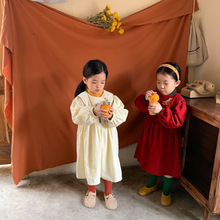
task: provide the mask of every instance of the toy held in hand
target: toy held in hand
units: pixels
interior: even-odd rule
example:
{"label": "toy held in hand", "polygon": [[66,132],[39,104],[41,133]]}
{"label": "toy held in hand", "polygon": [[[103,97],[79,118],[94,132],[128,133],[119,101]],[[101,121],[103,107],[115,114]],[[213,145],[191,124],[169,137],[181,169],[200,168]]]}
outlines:
{"label": "toy held in hand", "polygon": [[[104,101],[100,108],[107,111],[106,112],[108,115],[111,107],[109,104],[111,104],[107,101]],[[105,123],[104,124],[108,122],[107,118],[103,119],[101,119],[101,123]]]}
{"label": "toy held in hand", "polygon": [[110,106],[108,101],[104,101],[100,108],[107,111],[105,112],[108,113],[108,115],[111,107],[112,106]]}
{"label": "toy held in hand", "polygon": [[[154,104],[158,103],[159,99],[159,95],[156,93],[155,93],[150,96],[148,102],[149,100],[149,104]],[[149,111],[150,116],[151,115],[155,115],[156,114]]]}

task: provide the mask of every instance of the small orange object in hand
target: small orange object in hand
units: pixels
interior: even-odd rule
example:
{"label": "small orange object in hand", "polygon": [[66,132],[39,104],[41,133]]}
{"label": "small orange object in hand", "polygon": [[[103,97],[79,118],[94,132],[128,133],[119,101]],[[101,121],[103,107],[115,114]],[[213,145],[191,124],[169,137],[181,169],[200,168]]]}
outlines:
{"label": "small orange object in hand", "polygon": [[[159,100],[159,95],[156,93],[155,93],[150,96],[148,102],[149,100],[149,104],[156,104]],[[155,113],[149,112],[150,115],[155,115]]]}
{"label": "small orange object in hand", "polygon": [[149,102],[152,103],[157,103],[159,100],[159,95],[156,93],[152,94],[149,98]]}
{"label": "small orange object in hand", "polygon": [[100,108],[107,111],[105,112],[108,113],[108,115],[111,107],[109,104],[105,104],[104,102],[103,106],[102,104]]}

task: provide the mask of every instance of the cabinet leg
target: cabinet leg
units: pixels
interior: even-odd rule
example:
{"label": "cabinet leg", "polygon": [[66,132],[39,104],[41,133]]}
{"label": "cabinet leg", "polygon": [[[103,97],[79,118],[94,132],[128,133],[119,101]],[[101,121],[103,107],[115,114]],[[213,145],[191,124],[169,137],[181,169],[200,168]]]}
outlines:
{"label": "cabinet leg", "polygon": [[208,211],[205,209],[204,208],[203,216],[203,220],[211,220],[212,216],[212,213]]}

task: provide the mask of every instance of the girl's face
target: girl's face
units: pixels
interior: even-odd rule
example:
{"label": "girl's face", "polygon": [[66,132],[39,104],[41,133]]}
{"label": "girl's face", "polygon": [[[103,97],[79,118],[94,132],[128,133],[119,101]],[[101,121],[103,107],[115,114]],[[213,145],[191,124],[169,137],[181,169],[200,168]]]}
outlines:
{"label": "girl's face", "polygon": [[101,92],[104,88],[106,81],[106,76],[104,72],[101,72],[101,73],[94,75],[87,79],[84,77],[83,76],[83,81],[86,85],[87,87],[92,93],[97,94]]}
{"label": "girl's face", "polygon": [[181,81],[180,80],[176,81],[175,80],[171,75],[167,74],[157,73],[157,88],[160,92],[160,93],[164,95],[168,95],[172,93],[177,86],[178,88],[178,84],[179,85]]}

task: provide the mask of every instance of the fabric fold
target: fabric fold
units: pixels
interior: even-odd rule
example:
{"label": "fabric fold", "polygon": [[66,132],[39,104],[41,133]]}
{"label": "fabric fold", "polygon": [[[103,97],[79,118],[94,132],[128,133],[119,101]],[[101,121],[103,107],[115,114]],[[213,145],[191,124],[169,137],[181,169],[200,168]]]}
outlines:
{"label": "fabric fold", "polygon": [[186,63],[190,20],[192,11],[192,1],[179,0],[178,4],[172,0],[165,0],[144,10],[122,19],[123,27],[126,31],[122,36],[116,32],[111,33],[88,22],[61,12],[41,4],[27,0],[4,0],[4,14],[1,41],[5,48],[3,73],[6,78],[6,104],[5,115],[13,131],[12,144],[12,173],[14,181],[17,185],[24,176],[33,171],[41,170],[75,161],[76,157],[75,145],[76,141],[76,127],[72,122],[69,108],[73,99],[76,87],[82,79],[82,70],[85,63],[92,59],[99,59],[106,63],[109,71],[109,76],[105,89],[117,95],[122,101],[130,113],[126,122],[118,128],[120,147],[124,147],[137,142],[143,123],[143,116],[135,109],[133,102],[137,94],[143,93],[148,89],[154,89],[156,68],[162,63],[168,61],[178,62],[182,70],[182,86],[187,82]]}

